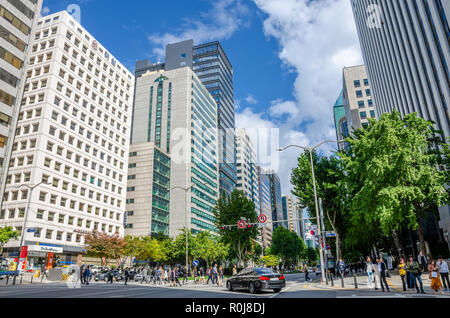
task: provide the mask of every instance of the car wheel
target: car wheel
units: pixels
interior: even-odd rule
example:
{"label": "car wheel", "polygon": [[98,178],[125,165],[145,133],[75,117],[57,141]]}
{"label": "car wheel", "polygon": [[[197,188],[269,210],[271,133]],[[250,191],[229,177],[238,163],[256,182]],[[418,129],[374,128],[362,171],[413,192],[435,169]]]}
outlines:
{"label": "car wheel", "polygon": [[234,291],[233,287],[230,281],[227,281],[227,289],[230,291]]}
{"label": "car wheel", "polygon": [[254,284],[252,281],[249,286],[249,290],[251,294],[255,294],[256,293],[256,289]]}
{"label": "car wheel", "polygon": [[275,293],[280,293],[281,291],[281,289],[279,288],[275,289],[274,290]]}

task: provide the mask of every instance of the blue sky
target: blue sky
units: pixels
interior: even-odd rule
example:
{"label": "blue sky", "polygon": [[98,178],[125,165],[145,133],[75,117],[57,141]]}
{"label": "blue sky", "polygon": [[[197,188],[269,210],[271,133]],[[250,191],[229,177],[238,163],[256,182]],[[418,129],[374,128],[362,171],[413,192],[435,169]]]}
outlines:
{"label": "blue sky", "polygon": [[[335,138],[332,108],[342,86],[342,67],[362,64],[359,46],[349,0],[188,0],[145,1],[141,0],[118,1],[96,0],[43,0],[43,15],[64,10],[72,3],[81,7],[81,24],[120,61],[133,72],[136,60],[148,58],[153,62],[162,61],[164,44],[192,38],[197,44],[212,40],[220,40],[235,70],[236,125],[243,128],[280,128],[280,146],[291,144],[311,145],[328,138]],[[289,178],[291,169],[295,167],[298,151],[289,151],[281,155],[279,173],[282,184],[283,194],[289,194],[290,188]]]}

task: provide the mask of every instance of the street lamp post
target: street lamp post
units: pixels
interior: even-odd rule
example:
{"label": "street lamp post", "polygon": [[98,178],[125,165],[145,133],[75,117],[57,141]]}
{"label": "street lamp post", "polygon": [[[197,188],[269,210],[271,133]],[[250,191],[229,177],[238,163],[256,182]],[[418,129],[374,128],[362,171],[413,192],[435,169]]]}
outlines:
{"label": "street lamp post", "polygon": [[44,183],[44,181],[41,182],[33,186],[25,185],[25,184],[18,187],[16,188],[20,188],[24,186],[28,188],[30,192],[28,196],[27,207],[25,212],[23,225],[22,228],[21,238],[19,248],[19,256],[18,254],[16,269],[14,275],[13,281],[13,285],[17,284],[16,283],[17,271],[19,270],[20,256],[24,241],[24,237],[26,232],[26,228],[27,220],[30,208],[32,194],[34,190],[35,189],[42,184],[49,185],[51,184],[47,183]]}
{"label": "street lamp post", "polygon": [[[298,145],[290,145],[281,149],[278,149],[279,153],[293,147],[302,149],[309,152],[310,156],[311,169],[312,173],[313,184],[314,194],[315,203],[316,217],[318,224],[318,233],[319,237],[322,237],[322,232],[321,228],[318,201],[315,174],[313,158],[313,151],[324,144],[329,143],[336,143],[336,141],[330,140],[326,140],[311,148]],[[325,279],[325,273],[324,254],[322,245],[320,245],[320,250],[319,248],[320,256],[321,267],[322,283]],[[338,141],[337,143],[339,144],[344,141]]]}
{"label": "street lamp post", "polygon": [[[176,189],[182,190],[185,191],[185,203],[186,207],[185,220],[186,226],[185,230],[186,236],[186,268],[188,276],[189,274],[189,269],[188,250],[188,209],[187,194],[195,184],[194,184],[187,188],[185,188],[176,186],[172,188],[171,188],[169,192],[171,192]],[[206,186],[206,182],[202,184]]]}

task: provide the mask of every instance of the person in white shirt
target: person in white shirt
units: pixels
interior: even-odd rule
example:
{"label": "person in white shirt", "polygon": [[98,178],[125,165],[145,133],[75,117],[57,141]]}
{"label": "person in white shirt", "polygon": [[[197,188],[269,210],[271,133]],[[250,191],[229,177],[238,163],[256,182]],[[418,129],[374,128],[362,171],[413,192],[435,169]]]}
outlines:
{"label": "person in white shirt", "polygon": [[442,256],[440,255],[438,258],[437,266],[439,270],[440,276],[441,276],[444,287],[444,291],[448,291],[449,288],[450,290],[449,274],[448,263],[445,261],[444,260]]}

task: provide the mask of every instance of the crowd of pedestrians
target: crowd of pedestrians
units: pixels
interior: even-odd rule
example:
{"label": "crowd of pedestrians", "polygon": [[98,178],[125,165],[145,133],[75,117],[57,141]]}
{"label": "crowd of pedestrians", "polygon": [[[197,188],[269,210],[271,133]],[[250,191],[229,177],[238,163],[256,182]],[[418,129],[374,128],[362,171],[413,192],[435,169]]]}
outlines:
{"label": "crowd of pedestrians", "polygon": [[[431,284],[430,287],[434,292],[434,294],[441,293],[449,290],[450,286],[448,275],[448,265],[441,255],[439,256],[437,261],[432,259],[428,259],[421,252],[416,261],[411,255],[407,261],[402,256],[399,260],[397,268],[402,282],[403,291],[406,292],[411,289],[415,289],[418,294],[425,294],[423,284],[422,275],[428,273]],[[377,282],[379,282],[379,286],[383,292],[385,291],[390,292],[386,277],[390,277],[389,272],[393,270],[381,257],[377,257],[374,264],[370,256],[366,258],[365,271],[367,275],[368,283],[369,288],[378,290]]]}

